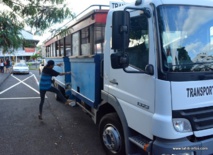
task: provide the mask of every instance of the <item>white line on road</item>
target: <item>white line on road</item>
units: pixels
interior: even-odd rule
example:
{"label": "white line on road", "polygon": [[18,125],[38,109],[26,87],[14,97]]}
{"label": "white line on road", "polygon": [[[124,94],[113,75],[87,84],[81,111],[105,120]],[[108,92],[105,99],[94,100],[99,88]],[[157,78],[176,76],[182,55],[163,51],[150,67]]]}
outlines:
{"label": "white line on road", "polygon": [[[11,76],[13,77],[28,87],[33,90],[37,93],[39,94],[41,93],[29,85],[19,79],[13,75]],[[31,77],[35,74],[33,74],[29,77]]]}
{"label": "white line on road", "polygon": [[[13,75],[11,75],[11,76],[19,81],[19,82],[4,90],[0,92],[0,95],[6,92],[16,86],[20,84],[21,83],[22,83],[34,91],[38,94],[39,94],[41,93],[29,85],[24,82],[25,81],[30,78],[33,77],[34,77],[34,78],[38,86],[39,84],[38,80],[35,75],[36,74],[32,74],[30,71],[31,76],[28,77],[23,80],[18,79],[18,78]],[[37,99],[41,97],[17,97],[15,98],[0,98],[0,100],[5,100],[10,99],[12,100],[15,99],[13,100],[18,99]],[[45,98],[49,98],[46,96],[45,94]]]}
{"label": "white line on road", "polygon": [[36,78],[35,74],[33,74],[34,78],[35,79],[37,84],[39,85],[38,79]]}
{"label": "white line on road", "polygon": [[[1,92],[0,93],[1,94],[2,94],[7,91],[20,84],[21,82],[21,81],[17,83],[8,88]],[[33,75],[29,77],[24,79],[23,81],[27,80],[28,79],[33,76]],[[12,75],[11,74],[11,76],[12,76]]]}
{"label": "white line on road", "polygon": [[27,99],[40,99],[40,97],[18,97],[16,98],[0,98],[0,100],[15,100],[22,99],[20,100]]}

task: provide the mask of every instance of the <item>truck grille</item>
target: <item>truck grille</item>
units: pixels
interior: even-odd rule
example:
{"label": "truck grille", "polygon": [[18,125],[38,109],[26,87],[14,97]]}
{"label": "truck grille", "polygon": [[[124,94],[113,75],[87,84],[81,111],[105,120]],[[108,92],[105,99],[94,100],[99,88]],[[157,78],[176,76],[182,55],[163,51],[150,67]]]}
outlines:
{"label": "truck grille", "polygon": [[182,110],[174,111],[172,112],[173,116],[173,118],[185,118],[189,120],[191,124],[193,131],[197,131],[207,129],[213,128],[213,106],[209,107],[201,108],[199,108],[187,110]]}

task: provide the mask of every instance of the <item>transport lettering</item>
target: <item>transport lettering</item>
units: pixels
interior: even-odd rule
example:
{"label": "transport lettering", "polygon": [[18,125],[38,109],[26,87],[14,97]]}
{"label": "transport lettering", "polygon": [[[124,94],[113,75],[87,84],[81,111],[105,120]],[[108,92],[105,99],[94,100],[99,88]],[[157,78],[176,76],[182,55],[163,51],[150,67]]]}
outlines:
{"label": "transport lettering", "polygon": [[123,2],[110,2],[110,9],[112,9],[123,6],[124,5],[126,4]]}
{"label": "transport lettering", "polygon": [[188,88],[186,89],[187,93],[187,97],[194,97],[205,96],[212,95],[212,92],[213,86],[205,86],[207,87],[204,86],[202,87]]}

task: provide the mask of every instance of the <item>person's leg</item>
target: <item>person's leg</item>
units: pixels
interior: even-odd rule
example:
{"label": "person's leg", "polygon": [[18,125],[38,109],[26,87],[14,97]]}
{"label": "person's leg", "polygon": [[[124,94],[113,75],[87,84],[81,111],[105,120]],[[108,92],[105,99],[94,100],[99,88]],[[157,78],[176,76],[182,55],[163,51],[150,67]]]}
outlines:
{"label": "person's leg", "polygon": [[6,73],[9,73],[9,67],[7,65],[6,69]]}
{"label": "person's leg", "polygon": [[8,66],[8,73],[10,73],[10,66]]}
{"label": "person's leg", "polygon": [[64,104],[65,102],[66,104],[67,100],[59,90],[54,87],[51,87],[48,91],[56,93],[60,99],[61,99]]}
{"label": "person's leg", "polygon": [[41,101],[40,99],[39,110],[39,117],[38,115],[39,119],[42,119],[42,111],[45,98],[46,90],[40,90],[40,97]]}

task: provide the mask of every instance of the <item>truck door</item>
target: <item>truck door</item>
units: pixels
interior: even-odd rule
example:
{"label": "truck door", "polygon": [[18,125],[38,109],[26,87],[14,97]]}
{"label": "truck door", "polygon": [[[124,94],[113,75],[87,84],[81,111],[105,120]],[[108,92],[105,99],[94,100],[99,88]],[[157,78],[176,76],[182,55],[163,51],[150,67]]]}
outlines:
{"label": "truck door", "polygon": [[125,70],[131,71],[135,71],[135,73],[130,73],[126,72],[122,69],[116,69],[110,68],[109,89],[109,93],[113,94],[118,100],[125,114],[127,120],[128,126],[141,133],[146,133],[146,135],[151,138],[151,123],[152,115],[154,111],[154,101],[155,93],[154,89],[155,85],[155,80],[154,76],[142,72],[145,71],[145,67],[149,64],[155,66],[155,62],[153,41],[152,28],[151,22],[151,18],[147,18],[145,15],[131,16],[130,21],[129,46],[125,51],[128,55],[129,59],[129,65]]}

